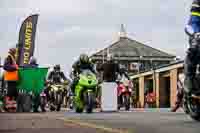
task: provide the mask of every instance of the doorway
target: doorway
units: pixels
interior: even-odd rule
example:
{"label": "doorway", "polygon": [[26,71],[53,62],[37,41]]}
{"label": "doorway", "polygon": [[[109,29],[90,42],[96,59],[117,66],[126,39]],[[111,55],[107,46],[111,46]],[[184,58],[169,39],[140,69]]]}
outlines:
{"label": "doorway", "polygon": [[159,95],[160,102],[160,106],[159,104],[160,108],[170,108],[170,78],[169,76],[167,77],[161,77],[160,80],[160,88],[159,92],[160,94],[159,93],[160,97]]}

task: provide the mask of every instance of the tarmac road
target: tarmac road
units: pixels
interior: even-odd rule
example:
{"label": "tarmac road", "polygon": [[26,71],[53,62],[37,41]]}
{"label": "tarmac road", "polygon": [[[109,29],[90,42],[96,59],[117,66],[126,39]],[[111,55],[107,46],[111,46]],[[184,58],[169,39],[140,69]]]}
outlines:
{"label": "tarmac road", "polygon": [[65,119],[69,120],[69,119],[82,123],[88,123],[94,126],[95,125],[102,127],[108,127],[114,129],[119,129],[123,131],[123,132],[146,133],[173,133],[171,132],[180,133],[200,133],[200,122],[197,122],[193,120],[183,112],[181,111],[180,111],[176,113],[169,112],[169,110],[165,109],[150,109],[148,110],[139,110],[127,112],[109,113],[96,113],[88,115],[89,114],[81,114],[81,115],[68,112],[65,113]]}
{"label": "tarmac road", "polygon": [[91,114],[81,113],[83,114],[77,114],[72,111],[53,112],[41,113],[24,113],[18,114],[12,113],[14,114],[2,113],[0,115],[0,133],[25,133],[29,132],[46,133],[79,133],[105,133],[118,132],[127,133],[125,132],[134,133],[173,133],[171,132],[180,133],[200,133],[200,122],[193,121],[190,117],[186,115],[182,112],[172,113],[165,109],[159,110],[161,109],[144,110],[140,110],[139,109],[126,112],[125,111],[108,113],[98,112]]}
{"label": "tarmac road", "polygon": [[[90,128],[83,126],[79,126],[79,125],[68,122],[64,122],[64,120],[60,119],[64,117],[64,112],[48,112],[46,113],[1,113],[0,116],[0,133],[93,133],[97,132],[98,133],[104,133],[104,132],[104,130],[98,130],[94,128]],[[105,132],[105,133],[109,133],[110,132]]]}

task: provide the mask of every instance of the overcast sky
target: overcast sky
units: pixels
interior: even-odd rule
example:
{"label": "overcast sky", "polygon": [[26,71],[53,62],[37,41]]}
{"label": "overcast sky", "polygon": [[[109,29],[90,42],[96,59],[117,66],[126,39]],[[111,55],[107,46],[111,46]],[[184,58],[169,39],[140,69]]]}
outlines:
{"label": "overcast sky", "polygon": [[38,21],[36,37],[36,54],[34,55],[40,59],[38,59],[40,64],[53,64],[60,63],[65,70],[69,70],[73,61],[77,58],[80,53],[92,53],[109,45],[118,39],[118,33],[120,29],[120,23],[124,24],[129,37],[143,43],[148,45],[178,56],[184,57],[187,45],[187,37],[184,33],[184,27],[187,22],[189,14],[189,8],[192,0],[115,0],[0,0],[0,56],[5,57],[8,48],[13,46],[17,43],[19,30],[22,22],[25,18],[31,14],[37,13],[40,14]]}

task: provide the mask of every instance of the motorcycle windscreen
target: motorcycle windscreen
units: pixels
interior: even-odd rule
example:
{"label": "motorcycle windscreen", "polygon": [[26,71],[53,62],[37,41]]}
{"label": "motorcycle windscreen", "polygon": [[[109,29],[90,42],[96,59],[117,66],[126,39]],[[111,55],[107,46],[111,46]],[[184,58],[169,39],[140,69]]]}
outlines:
{"label": "motorcycle windscreen", "polygon": [[114,82],[106,82],[102,83],[102,90],[101,103],[102,111],[117,111],[117,84]]}

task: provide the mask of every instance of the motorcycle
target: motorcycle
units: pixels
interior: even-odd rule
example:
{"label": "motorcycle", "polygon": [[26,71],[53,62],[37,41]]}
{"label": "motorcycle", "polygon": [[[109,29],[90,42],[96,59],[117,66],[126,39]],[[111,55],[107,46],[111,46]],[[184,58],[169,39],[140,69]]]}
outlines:
{"label": "motorcycle", "polygon": [[[189,94],[184,92],[184,97],[183,102],[184,112],[185,110],[186,114],[189,114],[191,118],[197,121],[200,121],[200,90],[198,94],[197,92],[194,96],[194,94]],[[200,84],[197,82],[200,81],[200,74],[199,74],[197,75],[196,76],[196,77],[194,81],[194,84],[195,88],[200,88]]]}
{"label": "motorcycle", "polygon": [[[185,107],[187,107],[189,112],[188,113],[192,119],[197,120],[195,121],[200,121],[200,82],[199,84],[200,78],[200,62],[198,60],[199,55],[200,39],[200,33],[195,33],[193,37],[190,38],[190,44],[189,51],[192,53],[197,53],[193,55],[191,54],[193,56],[192,59],[188,57],[190,55],[186,56],[184,67],[186,70],[184,71],[188,72],[187,68],[191,69],[195,69],[194,68],[197,70],[190,70],[190,72],[196,71],[195,72],[195,76],[194,74],[192,84],[193,89],[196,89],[194,94],[187,91],[189,91],[185,83],[187,83],[185,79],[184,92],[184,103],[183,103]],[[197,62],[197,65],[196,63],[192,65],[193,62]],[[186,79],[188,78],[190,77],[186,77]],[[197,58],[193,58],[196,57],[198,57]]]}
{"label": "motorcycle", "polygon": [[59,111],[61,110],[61,106],[63,102],[63,93],[66,87],[66,84],[65,83],[57,84],[50,83],[49,87],[50,89],[49,93],[50,97],[50,111],[56,111],[54,110]]}
{"label": "motorcycle", "polygon": [[118,87],[117,86],[118,102],[118,109],[119,111],[121,107],[125,107],[126,112],[127,111],[130,110],[131,102],[132,86],[133,88],[132,82],[129,80],[122,78],[122,79],[117,81]]}
{"label": "motorcycle", "polygon": [[95,105],[95,96],[96,88],[98,84],[98,82],[95,74],[89,70],[87,69],[84,70],[83,69],[79,75],[79,79],[78,83],[75,87],[75,109],[77,113],[82,113],[85,107],[87,113],[92,113],[93,110]]}

